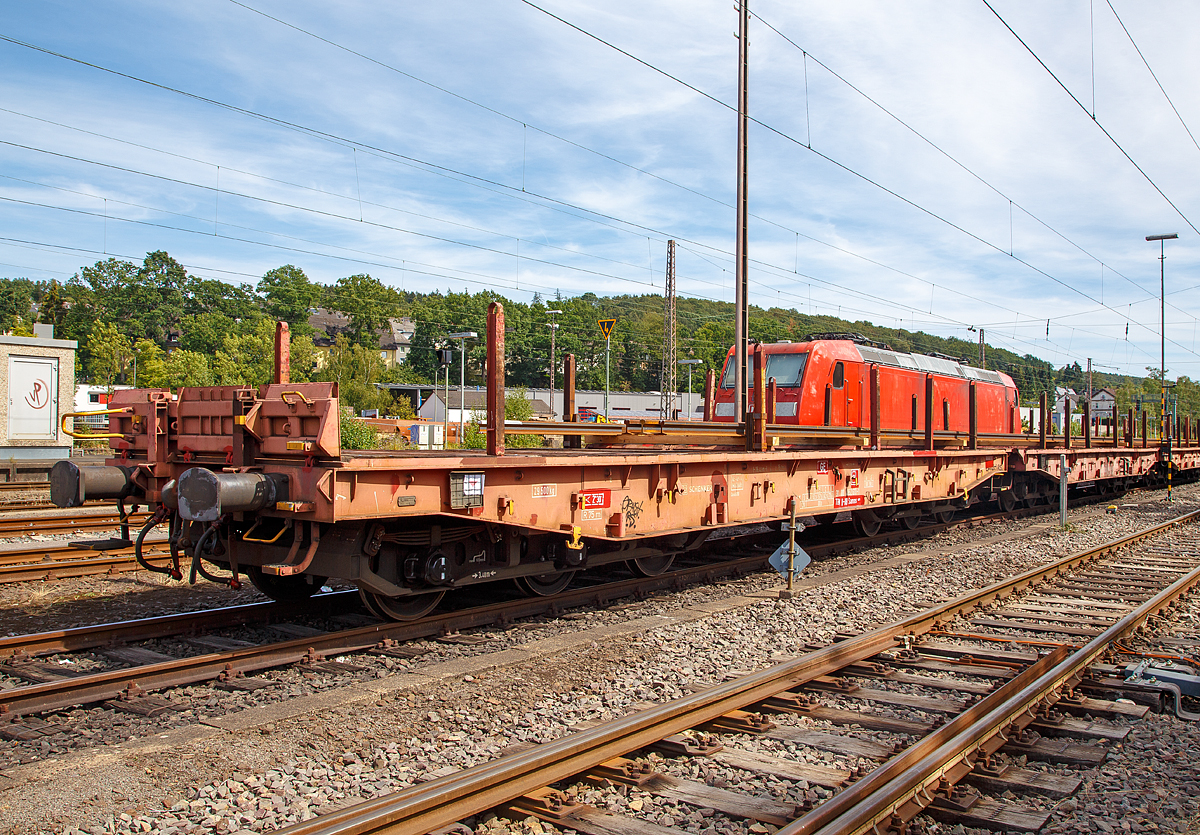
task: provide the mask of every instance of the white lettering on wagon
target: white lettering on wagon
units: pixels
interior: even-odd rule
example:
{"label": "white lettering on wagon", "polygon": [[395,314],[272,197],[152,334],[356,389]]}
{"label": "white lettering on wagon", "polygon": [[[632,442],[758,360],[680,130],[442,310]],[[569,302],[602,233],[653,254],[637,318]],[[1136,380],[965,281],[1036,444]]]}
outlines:
{"label": "white lettering on wagon", "polygon": [[532,498],[549,498],[557,496],[557,484],[536,484],[532,486]]}

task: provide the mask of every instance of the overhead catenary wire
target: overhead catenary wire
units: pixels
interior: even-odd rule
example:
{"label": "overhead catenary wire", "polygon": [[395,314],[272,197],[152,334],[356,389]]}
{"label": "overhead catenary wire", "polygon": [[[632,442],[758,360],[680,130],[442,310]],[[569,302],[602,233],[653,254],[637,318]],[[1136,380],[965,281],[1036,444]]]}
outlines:
{"label": "overhead catenary wire", "polygon": [[1089,113],[1087,108],[1013,28],[1006,21],[987,0],[981,0],[1002,24],[1043,68],[1063,90],[1090,118],[1092,122],[1167,203],[1190,228],[1200,236],[1200,231],[1184,213],[1166,194],[1141,166],[1133,158],[1093,114]]}
{"label": "overhead catenary wire", "polygon": [[[592,210],[584,209],[582,207],[578,207],[580,211],[586,211],[590,212]],[[501,184],[496,183],[499,185],[503,187],[504,188],[509,188],[511,187]],[[391,152],[384,151],[383,153],[389,155],[390,157],[391,153]],[[353,150],[354,146],[350,144],[351,149]],[[914,276],[918,280],[924,280],[919,278]],[[465,175],[465,174],[462,176],[473,176],[471,175]],[[460,174],[463,172],[455,172]],[[887,301],[885,300],[880,300],[883,301]],[[424,164],[426,163],[422,163],[420,164]],[[777,289],[779,288],[774,288]]]}

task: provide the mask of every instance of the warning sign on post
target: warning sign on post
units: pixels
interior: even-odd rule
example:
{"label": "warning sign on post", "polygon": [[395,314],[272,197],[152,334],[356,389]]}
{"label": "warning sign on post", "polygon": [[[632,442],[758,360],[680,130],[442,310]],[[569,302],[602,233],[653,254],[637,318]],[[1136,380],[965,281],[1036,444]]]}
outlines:
{"label": "warning sign on post", "polygon": [[598,323],[606,339],[610,338],[611,332],[616,323],[617,319],[600,319]]}

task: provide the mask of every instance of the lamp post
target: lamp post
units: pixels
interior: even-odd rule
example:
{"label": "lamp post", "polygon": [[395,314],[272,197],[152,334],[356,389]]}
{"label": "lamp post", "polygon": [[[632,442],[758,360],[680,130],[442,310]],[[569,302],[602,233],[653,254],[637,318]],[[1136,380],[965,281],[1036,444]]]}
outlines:
{"label": "lamp post", "polygon": [[1160,443],[1164,444],[1166,455],[1167,501],[1171,502],[1171,472],[1172,468],[1170,440],[1166,433],[1167,417],[1167,408],[1166,404],[1167,390],[1165,373],[1165,240],[1179,238],[1177,233],[1162,234],[1146,236],[1146,241],[1158,241],[1160,245],[1160,349],[1161,353],[1160,382]]}
{"label": "lamp post", "polygon": [[694,366],[702,363],[703,361],[699,359],[687,359],[678,361],[678,365],[686,365],[688,368],[688,395],[686,408],[688,421],[692,421],[692,405],[691,401],[692,389],[692,371]]}
{"label": "lamp post", "polygon": [[551,331],[550,370],[550,389],[549,394],[551,413],[551,419],[553,420],[555,415],[554,398],[556,365],[555,356],[555,348],[556,332],[559,326],[554,320],[553,316],[562,314],[561,310],[553,309],[545,311],[551,318],[551,322],[547,323]]}
{"label": "lamp post", "polygon": [[461,444],[464,438],[465,406],[465,343],[466,339],[474,339],[478,336],[476,332],[461,332],[448,334],[448,338],[452,339],[456,339],[460,341],[460,409],[459,432],[459,443]]}

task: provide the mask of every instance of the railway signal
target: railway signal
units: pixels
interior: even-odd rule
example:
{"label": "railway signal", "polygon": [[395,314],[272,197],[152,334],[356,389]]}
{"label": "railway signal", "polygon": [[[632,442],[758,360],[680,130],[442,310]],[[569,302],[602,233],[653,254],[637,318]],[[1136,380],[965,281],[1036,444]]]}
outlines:
{"label": "railway signal", "polygon": [[612,330],[616,323],[617,319],[602,319],[597,321],[606,339],[606,377],[604,406],[606,423],[609,419],[610,363],[611,334]]}

